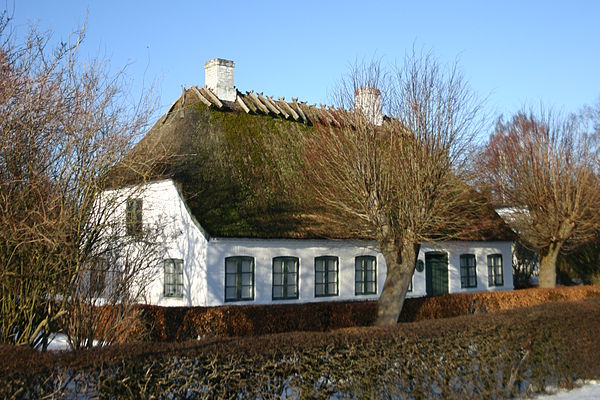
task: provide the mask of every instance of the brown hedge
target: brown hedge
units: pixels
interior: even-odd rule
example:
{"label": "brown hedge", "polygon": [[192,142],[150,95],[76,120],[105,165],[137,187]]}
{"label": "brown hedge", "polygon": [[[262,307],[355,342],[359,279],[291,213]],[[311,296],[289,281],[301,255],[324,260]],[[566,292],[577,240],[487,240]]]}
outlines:
{"label": "brown hedge", "polygon": [[[336,329],[371,325],[375,322],[378,304],[374,301],[354,301],[350,302],[334,302],[259,306],[255,305],[208,307],[173,307],[141,306],[140,322],[133,327],[139,339],[157,341],[180,341],[207,337],[232,336],[247,336],[296,331],[330,331]],[[407,299],[399,321],[406,322],[452,317],[483,312],[492,312],[537,305],[553,301],[573,301],[591,297],[600,296],[600,286],[578,286],[576,287],[560,287],[553,289],[540,289],[536,288],[513,291],[483,292],[467,294],[455,294],[424,298]],[[127,337],[136,336],[129,333]]]}
{"label": "brown hedge", "polygon": [[179,343],[136,343],[83,351],[37,354],[28,349],[3,346],[0,350],[0,398],[133,398],[137,399],[154,398],[226,399],[243,398],[499,398],[528,395],[545,390],[548,385],[571,387],[577,379],[597,379],[600,375],[600,342],[596,339],[600,326],[600,297],[576,302],[558,302],[511,310],[402,324],[385,328],[368,327],[343,329],[332,332],[299,332],[251,337],[217,338]]}

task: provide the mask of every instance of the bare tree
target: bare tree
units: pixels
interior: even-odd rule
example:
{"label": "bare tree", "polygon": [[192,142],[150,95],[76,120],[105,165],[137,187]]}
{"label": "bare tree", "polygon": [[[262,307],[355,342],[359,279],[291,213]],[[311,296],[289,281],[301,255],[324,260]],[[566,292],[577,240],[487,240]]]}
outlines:
{"label": "bare tree", "polygon": [[79,62],[78,51],[84,32],[76,32],[74,41],[49,48],[50,35],[32,29],[23,43],[18,44],[11,38],[9,21],[5,14],[0,17],[0,218],[0,342],[34,345],[45,342],[49,332],[57,327],[58,322],[68,316],[79,299],[81,277],[93,262],[106,237],[101,232],[124,204],[116,202],[105,203],[103,209],[92,212],[97,196],[105,190],[104,176],[136,142],[145,128],[153,106],[152,97],[143,97],[133,104],[124,89],[124,74],[111,75],[106,64],[96,60]]}
{"label": "bare tree", "polygon": [[[342,228],[343,235],[376,239],[387,264],[387,276],[379,301],[377,325],[395,324],[398,320],[414,269],[421,243],[457,238],[473,227],[473,216],[479,212],[478,197],[461,180],[462,164],[467,146],[482,122],[479,116],[481,104],[471,92],[455,66],[446,70],[430,55],[413,54],[405,58],[404,65],[391,72],[383,68],[381,62],[357,63],[349,75],[343,79],[334,96],[339,109],[327,111],[333,116],[333,122],[317,125],[315,132],[303,134],[295,139],[300,150],[302,184],[313,197],[312,205],[318,213]],[[384,109],[390,117],[379,115]]]}
{"label": "bare tree", "polygon": [[561,252],[567,252],[593,239],[600,226],[600,191],[594,140],[586,131],[581,119],[575,117],[559,118],[548,112],[542,112],[537,116],[520,111],[507,123],[499,122],[482,157],[481,168],[485,180],[491,187],[496,197],[512,207],[510,218],[511,223],[527,244],[537,251],[540,256],[540,287],[555,287],[557,259]]}

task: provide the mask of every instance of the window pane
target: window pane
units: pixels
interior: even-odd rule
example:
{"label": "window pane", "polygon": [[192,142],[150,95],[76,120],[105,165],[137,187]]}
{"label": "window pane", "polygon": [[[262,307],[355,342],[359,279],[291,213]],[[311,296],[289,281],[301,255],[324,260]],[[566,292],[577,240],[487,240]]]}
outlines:
{"label": "window pane", "polygon": [[297,272],[297,262],[294,260],[289,260],[287,264],[287,268],[288,272],[293,272],[293,273]]}
{"label": "window pane", "polygon": [[242,285],[251,285],[252,283],[252,274],[248,273],[245,273],[241,275],[242,280],[241,278]]}
{"label": "window pane", "polygon": [[242,289],[242,299],[248,299],[252,298],[252,287],[250,286],[243,286]]}
{"label": "window pane", "polygon": [[358,270],[356,271],[355,280],[357,282],[364,282],[365,278],[365,274],[363,270]]}
{"label": "window pane", "polygon": [[290,284],[295,283],[296,281],[296,273],[288,273],[287,276],[287,283]]}
{"label": "window pane", "polygon": [[317,284],[321,284],[324,283],[324,273],[322,272],[317,272],[315,275],[315,281]]}
{"label": "window pane", "polygon": [[273,272],[276,273],[282,273],[282,269],[283,265],[282,261],[278,260],[274,260],[273,265]]}
{"label": "window pane", "polygon": [[236,299],[237,295],[237,288],[233,287],[229,287],[227,288],[226,289],[226,299],[230,300],[231,299]]}
{"label": "window pane", "polygon": [[315,263],[315,271],[318,272],[323,272],[325,268],[325,264],[323,260],[321,259],[317,259]]}
{"label": "window pane", "polygon": [[237,282],[237,275],[233,274],[227,274],[226,277],[226,286],[236,286]]}
{"label": "window pane", "polygon": [[273,285],[277,285],[279,286],[283,285],[283,275],[281,274],[274,274],[273,279]]}
{"label": "window pane", "polygon": [[376,289],[375,282],[371,282],[367,283],[367,292],[370,293],[375,293],[376,291]]}
{"label": "window pane", "polygon": [[324,285],[322,284],[316,284],[315,289],[315,293],[317,296],[321,296],[325,294],[324,291]]}
{"label": "window pane", "polygon": [[471,287],[475,287],[477,282],[475,276],[471,276],[469,279],[469,283]]}
{"label": "window pane", "polygon": [[366,276],[367,281],[374,281],[375,279],[375,271],[373,270],[369,271],[367,271],[367,278]]}
{"label": "window pane", "polygon": [[337,268],[337,261],[334,259],[328,259],[327,262],[327,268],[329,271],[336,270]]}
{"label": "window pane", "polygon": [[245,259],[243,260],[242,261],[242,272],[252,272],[252,261],[250,260]]}
{"label": "window pane", "polygon": [[273,288],[273,297],[279,298],[283,297],[283,287],[281,286],[276,286],[274,287]]}
{"label": "window pane", "polygon": [[356,293],[359,294],[364,294],[365,292],[364,283],[360,281],[357,281],[356,284]]}
{"label": "window pane", "polygon": [[237,273],[237,262],[234,260],[230,259],[226,261],[226,273]]}
{"label": "window pane", "polygon": [[327,293],[330,294],[336,294],[337,292],[337,284],[335,283],[329,283],[327,289]]}
{"label": "window pane", "polygon": [[297,286],[294,284],[288,286],[287,293],[289,297],[298,297]]}
{"label": "window pane", "polygon": [[337,282],[337,271],[331,271],[329,272],[328,273],[328,279],[327,277],[328,282]]}

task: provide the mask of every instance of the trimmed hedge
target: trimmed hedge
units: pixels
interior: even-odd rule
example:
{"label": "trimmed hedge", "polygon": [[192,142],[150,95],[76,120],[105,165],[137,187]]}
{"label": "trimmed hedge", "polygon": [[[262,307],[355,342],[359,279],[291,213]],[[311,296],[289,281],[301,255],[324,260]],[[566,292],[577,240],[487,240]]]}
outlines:
{"label": "trimmed hedge", "polygon": [[[140,340],[163,341],[180,341],[207,337],[232,336],[251,336],[296,331],[329,331],[342,328],[374,325],[377,313],[377,301],[354,301],[260,306],[255,305],[239,306],[199,307],[173,307],[141,306],[141,318],[134,328],[136,335],[129,334],[125,337],[137,336]],[[542,304],[552,301],[571,301],[600,296],[600,286],[576,286],[551,289],[527,289],[515,291],[483,292],[468,294],[455,294],[406,300],[399,321],[406,322],[453,317],[483,312],[492,312]]]}
{"label": "trimmed hedge", "polygon": [[82,351],[39,354],[29,349],[8,346],[0,347],[0,398],[86,398],[91,397],[129,399],[166,398],[204,399],[277,398],[313,399],[318,398],[500,398],[528,395],[545,390],[549,385],[572,387],[576,379],[592,379],[600,377],[600,342],[596,339],[600,326],[600,297],[576,302],[558,302],[513,310],[402,324],[385,328],[351,328],[328,332],[299,332],[253,337],[220,338],[180,343],[136,343]]}

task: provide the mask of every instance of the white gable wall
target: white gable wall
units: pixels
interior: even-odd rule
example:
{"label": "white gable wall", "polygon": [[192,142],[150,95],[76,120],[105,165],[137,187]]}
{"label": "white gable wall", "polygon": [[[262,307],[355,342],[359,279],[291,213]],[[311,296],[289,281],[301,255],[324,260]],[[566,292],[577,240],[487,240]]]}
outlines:
{"label": "white gable wall", "polygon": [[[173,181],[166,180],[146,184],[143,194],[143,217],[145,226],[153,225],[163,227],[165,239],[164,258],[183,259],[183,297],[163,297],[164,276],[163,263],[156,266],[157,278],[147,289],[147,303],[164,306],[215,306],[227,304],[285,304],[321,301],[372,300],[379,298],[386,276],[386,265],[382,255],[377,250],[376,242],[340,240],[209,238],[198,223],[194,220]],[[430,251],[447,253],[449,265],[448,280],[449,293],[512,289],[512,242],[470,242],[459,241],[422,245],[418,259],[425,261],[425,254]],[[225,257],[248,256],[254,258],[255,273],[254,301],[225,302]],[[281,256],[297,257],[299,261],[299,298],[292,300],[272,300],[272,258]],[[339,258],[339,296],[315,297],[314,268],[315,256],[335,256]],[[375,256],[377,261],[377,295],[355,295],[355,257],[364,255]],[[477,288],[461,289],[460,268],[460,254],[475,254],[477,267]],[[502,254],[504,285],[500,287],[488,287],[487,255]],[[425,272],[415,272],[413,279],[413,290],[407,297],[426,296]],[[123,224],[125,212],[123,207]]]}
{"label": "white gable wall", "polygon": [[[206,304],[206,260],[207,238],[202,229],[192,217],[176,186],[172,180],[163,180],[145,184],[141,187],[131,187],[108,192],[104,196],[115,193],[124,198],[143,198],[142,215],[144,229],[158,229],[161,233],[157,240],[158,259],[183,259],[183,297],[164,297],[164,266],[162,262],[155,266],[155,279],[145,289],[146,303],[163,306],[189,306]],[[125,225],[126,201],[122,200],[121,211],[119,217]]]}

